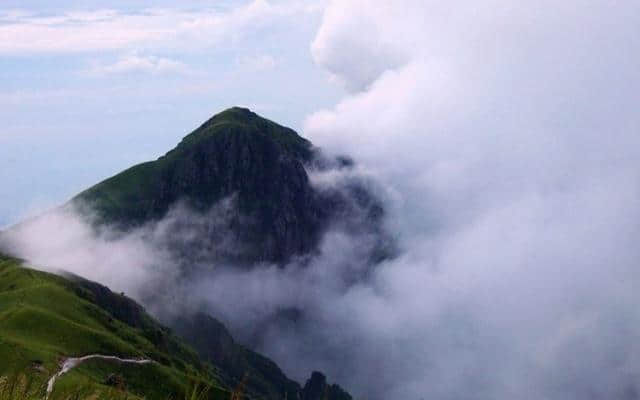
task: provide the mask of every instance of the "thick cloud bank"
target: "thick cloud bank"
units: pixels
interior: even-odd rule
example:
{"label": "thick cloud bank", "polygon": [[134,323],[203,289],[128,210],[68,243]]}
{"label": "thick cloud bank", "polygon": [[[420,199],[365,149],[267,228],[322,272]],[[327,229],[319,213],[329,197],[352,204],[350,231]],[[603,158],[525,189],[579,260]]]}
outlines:
{"label": "thick cloud bank", "polygon": [[[639,248],[636,243],[640,230],[640,117],[640,5],[636,2],[552,1],[402,1],[343,0],[330,2],[312,48],[314,58],[351,92],[335,108],[315,113],[307,119],[304,134],[323,149],[353,155],[359,168],[311,174],[316,187],[336,186],[366,174],[386,201],[387,227],[398,242],[399,255],[370,269],[368,256],[377,238],[370,231],[335,226],[325,234],[317,256],[285,266],[242,269],[221,265],[185,278],[176,276],[175,261],[164,249],[179,220],[180,236],[192,241],[188,221],[196,221],[188,210],[174,209],[164,221],[125,235],[108,231],[97,235],[72,214],[49,216],[49,222],[15,235],[14,246],[35,262],[53,263],[146,299],[145,288],[181,281],[168,297],[147,302],[159,314],[172,305],[205,308],[226,322],[238,337],[270,355],[292,376],[301,380],[312,369],[322,370],[361,399],[639,399],[640,391]],[[231,210],[224,204],[213,209],[209,217],[222,222]],[[222,251],[234,245],[219,241]]]}
{"label": "thick cloud bank", "polygon": [[508,398],[529,399],[639,398],[640,334],[638,249],[640,181],[640,114],[636,109],[640,96],[640,4],[633,2],[581,1],[481,1],[427,1],[379,2],[354,0],[331,2],[311,49],[316,60],[353,91],[333,109],[316,113],[307,120],[305,134],[319,146],[352,154],[392,192],[391,220],[405,253],[377,271],[372,287],[364,285],[331,302],[340,344],[348,343],[344,362],[325,366],[365,398],[486,399]]}

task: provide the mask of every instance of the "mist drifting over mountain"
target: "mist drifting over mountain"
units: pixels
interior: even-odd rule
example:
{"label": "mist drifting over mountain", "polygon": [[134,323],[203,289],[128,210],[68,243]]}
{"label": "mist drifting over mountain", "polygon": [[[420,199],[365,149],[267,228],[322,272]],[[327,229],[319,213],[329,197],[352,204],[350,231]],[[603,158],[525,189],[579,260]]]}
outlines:
{"label": "mist drifting over mountain", "polygon": [[[640,395],[640,314],[638,310],[640,207],[640,114],[636,111],[640,90],[640,5],[633,2],[577,1],[559,2],[455,1],[446,4],[430,1],[379,2],[354,0],[329,2],[311,49],[314,59],[349,91],[335,107],[310,114],[301,133],[330,158],[347,153],[355,160],[355,166],[317,169],[304,165],[313,190],[343,191],[355,181],[381,203],[384,213],[377,229],[364,228],[358,206],[349,211],[350,220],[324,226],[315,251],[280,263],[264,262],[251,268],[240,268],[227,261],[185,274],[174,266],[181,261],[163,245],[178,238],[192,240],[204,213],[177,204],[160,220],[128,230],[93,230],[86,218],[69,208],[48,215],[28,227],[8,235],[13,251],[34,262],[69,270],[131,294],[158,315],[203,309],[225,322],[237,338],[274,358],[290,376],[300,380],[319,368],[360,399],[613,399],[637,399]],[[204,211],[213,231],[224,232],[236,208],[231,197]],[[393,256],[371,260],[381,236],[394,244]],[[224,252],[242,244],[221,235],[212,250]]]}

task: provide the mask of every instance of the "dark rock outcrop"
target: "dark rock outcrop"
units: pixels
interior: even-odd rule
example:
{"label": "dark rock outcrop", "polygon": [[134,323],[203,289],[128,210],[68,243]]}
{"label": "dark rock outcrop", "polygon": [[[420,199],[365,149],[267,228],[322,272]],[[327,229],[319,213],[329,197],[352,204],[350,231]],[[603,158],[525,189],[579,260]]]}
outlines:
{"label": "dark rock outcrop", "polygon": [[195,211],[204,212],[223,199],[233,197],[233,204],[239,213],[229,220],[228,234],[232,234],[238,242],[245,244],[243,251],[234,253],[234,262],[284,262],[293,255],[306,253],[313,249],[321,231],[327,212],[311,187],[304,165],[313,158],[312,145],[292,130],[260,117],[247,109],[233,108],[216,115],[183,139],[179,145],[158,160],[137,165],[83,192],[72,201],[82,207],[89,206],[97,215],[98,222],[107,223],[126,229],[163,218],[171,208],[180,201]]}
{"label": "dark rock outcrop", "polygon": [[[378,199],[370,193],[362,183],[354,182],[339,188],[316,188],[311,184],[308,172],[353,167],[353,161],[343,156],[335,160],[324,160],[308,141],[290,129],[263,118],[247,109],[234,107],[216,115],[183,139],[177,147],[155,161],[140,164],[98,184],[75,197],[71,203],[80,209],[89,210],[97,226],[110,225],[125,231],[163,220],[169,214],[174,216],[165,244],[182,263],[190,265],[220,261],[240,265],[251,265],[262,262],[284,264],[294,257],[313,253],[326,229],[333,224],[351,220],[356,215],[360,223],[350,224],[357,229],[370,229],[380,234],[383,210]],[[388,238],[378,234],[381,242],[371,259],[384,257],[390,248]],[[179,217],[176,208],[189,217]],[[232,245],[218,245],[223,241]]]}
{"label": "dark rock outcrop", "polygon": [[274,362],[267,358],[234,342],[233,338],[223,324],[214,318],[203,313],[198,313],[193,316],[179,317],[171,323],[176,334],[192,346],[199,353],[203,360],[208,361],[220,371],[220,377],[229,387],[244,386],[248,396],[253,398],[318,400],[352,400],[351,396],[336,384],[331,385],[327,384],[325,376],[318,372],[314,372],[303,389],[297,382],[289,379]]}
{"label": "dark rock outcrop", "polygon": [[330,385],[327,383],[326,378],[321,372],[314,371],[302,390],[301,393],[301,400],[350,400],[353,398],[339,386],[334,384]]}

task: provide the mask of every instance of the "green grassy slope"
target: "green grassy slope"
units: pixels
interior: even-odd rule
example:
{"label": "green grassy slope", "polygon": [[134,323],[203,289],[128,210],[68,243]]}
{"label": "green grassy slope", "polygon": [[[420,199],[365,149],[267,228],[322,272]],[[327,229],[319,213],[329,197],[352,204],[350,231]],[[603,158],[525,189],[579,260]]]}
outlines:
{"label": "green grassy slope", "polygon": [[[205,383],[214,385],[208,397],[212,399],[228,399],[229,392],[216,383],[215,372],[209,367],[201,363],[194,352],[180,343],[171,333],[157,323],[132,301],[101,286],[77,279],[69,279],[27,268],[18,260],[0,255],[0,387],[4,378],[18,376],[34,388],[38,396],[43,395],[46,382],[58,369],[59,361],[66,357],[100,354],[132,358],[147,358],[157,362],[143,365],[123,364],[98,360],[88,361],[60,378],[50,399],[64,399],[81,387],[85,394],[80,398],[140,398],[153,399],[184,398],[192,384]],[[116,373],[122,383],[119,390],[105,384],[107,377]],[[121,315],[108,312],[103,305],[114,303]]]}

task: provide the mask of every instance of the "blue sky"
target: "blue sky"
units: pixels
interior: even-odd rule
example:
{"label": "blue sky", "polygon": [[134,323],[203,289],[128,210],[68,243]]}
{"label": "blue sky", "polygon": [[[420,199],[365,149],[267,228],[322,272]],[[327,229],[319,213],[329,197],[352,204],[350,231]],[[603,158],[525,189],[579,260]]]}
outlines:
{"label": "blue sky", "polygon": [[313,62],[309,47],[322,16],[322,3],[313,1],[184,1],[177,6],[175,1],[72,1],[61,3],[10,0],[3,2],[0,11],[0,117],[4,122],[0,135],[0,226],[5,226],[64,201],[82,189],[135,163],[155,158],[171,148],[185,135],[213,114],[229,106],[243,105],[281,123],[300,129],[305,117],[316,109],[333,105],[344,94],[340,86],[330,83],[327,74]]}

